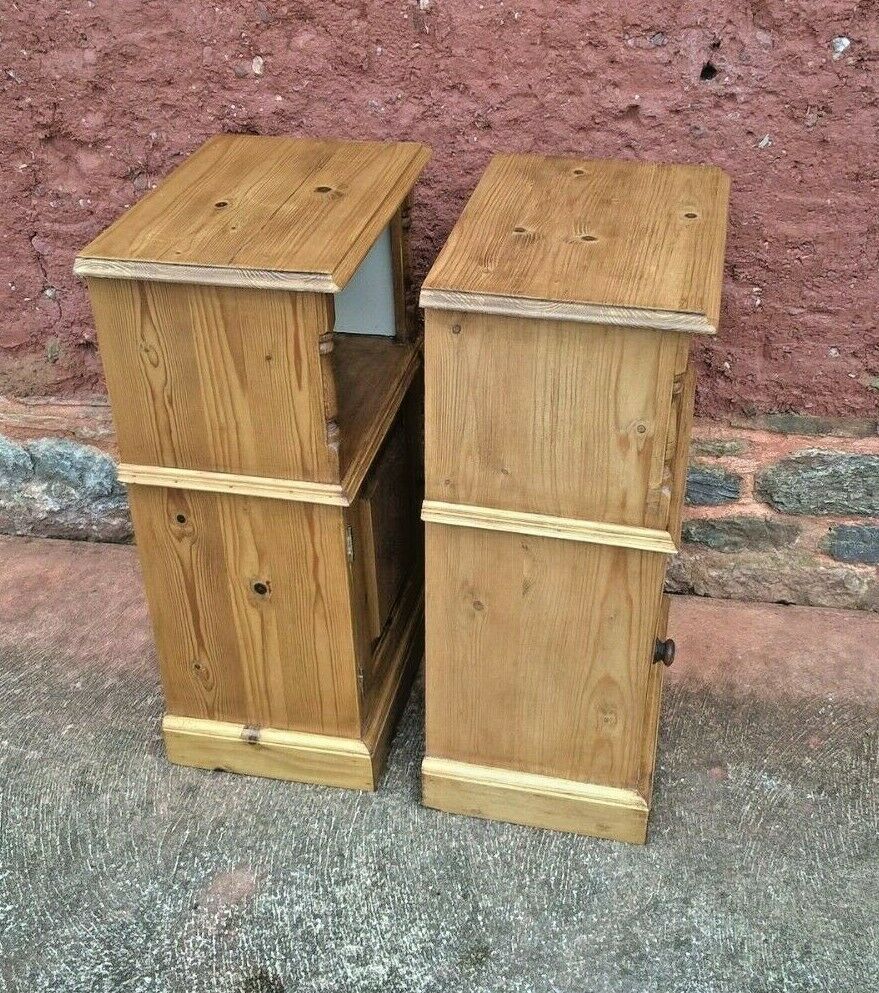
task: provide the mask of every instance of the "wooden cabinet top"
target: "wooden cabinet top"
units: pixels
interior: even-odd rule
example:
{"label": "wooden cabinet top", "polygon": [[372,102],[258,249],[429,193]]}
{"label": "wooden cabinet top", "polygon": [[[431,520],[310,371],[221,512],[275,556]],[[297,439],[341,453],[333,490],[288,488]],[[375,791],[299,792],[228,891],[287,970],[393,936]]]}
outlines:
{"label": "wooden cabinet top", "polygon": [[421,306],[657,328],[715,334],[719,312],[729,187],[729,177],[717,167],[540,157],[531,155],[500,155],[493,158],[423,285]]}
{"label": "wooden cabinet top", "polygon": [[344,287],[401,204],[430,156],[428,148],[419,144],[300,139],[243,135],[219,135],[206,142],[150,193],[89,244],[76,259],[75,271],[81,275],[274,288],[336,293]]}

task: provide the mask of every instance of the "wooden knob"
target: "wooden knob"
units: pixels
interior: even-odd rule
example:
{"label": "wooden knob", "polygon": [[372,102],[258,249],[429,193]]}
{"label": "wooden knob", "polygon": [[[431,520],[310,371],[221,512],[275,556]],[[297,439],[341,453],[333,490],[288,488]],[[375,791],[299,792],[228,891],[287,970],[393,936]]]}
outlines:
{"label": "wooden knob", "polygon": [[673,663],[675,656],[675,642],[671,639],[662,640],[656,639],[653,662],[662,662],[665,666],[669,666]]}

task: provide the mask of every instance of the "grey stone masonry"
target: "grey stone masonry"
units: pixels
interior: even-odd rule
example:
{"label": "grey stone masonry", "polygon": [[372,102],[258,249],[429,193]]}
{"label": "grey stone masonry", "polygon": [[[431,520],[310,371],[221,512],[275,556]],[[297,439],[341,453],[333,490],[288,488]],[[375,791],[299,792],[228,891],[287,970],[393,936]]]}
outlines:
{"label": "grey stone masonry", "polygon": [[21,443],[0,435],[0,532],[8,534],[109,541],[129,541],[132,537],[132,528],[124,489],[117,479],[115,463],[110,456],[95,448],[64,439],[43,438]]}
{"label": "grey stone masonry", "polygon": [[725,599],[751,600],[879,611],[879,580],[875,569],[838,562],[807,551],[744,551],[734,555],[701,546],[689,544],[684,546],[680,554],[670,559],[666,587],[669,592],[694,594]]}
{"label": "grey stone masonry", "polygon": [[784,548],[794,543],[800,531],[798,525],[762,516],[748,515],[689,520],[684,523],[682,535],[685,541],[725,552],[737,552],[745,550],[758,551]]}
{"label": "grey stone masonry", "polygon": [[846,515],[870,516],[879,515],[879,455],[849,453],[809,449],[795,453],[760,471],[755,478],[755,493],[758,498],[783,513],[803,515]]}
{"label": "grey stone masonry", "polygon": [[741,491],[741,480],[739,476],[724,469],[696,464],[690,466],[687,477],[686,500],[687,505],[701,506],[720,505],[734,502],[739,499]]}
{"label": "grey stone masonry", "polygon": [[748,418],[733,416],[729,420],[733,426],[764,430],[782,434],[809,436],[828,436],[846,438],[858,438],[875,436],[879,431],[879,420],[872,418],[826,417],[793,413],[770,413]]}
{"label": "grey stone masonry", "polygon": [[879,525],[840,524],[831,528],[823,546],[829,554],[838,561],[874,565],[879,564]]}
{"label": "grey stone masonry", "polygon": [[716,438],[695,438],[691,444],[690,451],[694,456],[719,458],[729,456],[739,456],[745,453],[749,447],[746,440],[735,438],[730,439]]}

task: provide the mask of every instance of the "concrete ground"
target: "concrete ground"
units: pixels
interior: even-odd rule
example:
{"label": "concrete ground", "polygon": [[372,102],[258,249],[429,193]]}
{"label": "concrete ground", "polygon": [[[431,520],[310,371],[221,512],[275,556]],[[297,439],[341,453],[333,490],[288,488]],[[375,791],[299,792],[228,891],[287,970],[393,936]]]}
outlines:
{"label": "concrete ground", "polygon": [[879,617],[861,613],[675,598],[670,629],[678,644],[678,659],[668,676],[650,842],[645,848],[445,815],[419,807],[418,771],[422,748],[421,692],[409,702],[380,793],[369,795],[173,767],[164,760],[159,731],[162,702],[134,550],[128,547],[0,538],[0,989],[60,993],[114,991],[274,993],[418,993],[426,991],[562,991],[568,993],[870,990],[879,987],[879,734]]}

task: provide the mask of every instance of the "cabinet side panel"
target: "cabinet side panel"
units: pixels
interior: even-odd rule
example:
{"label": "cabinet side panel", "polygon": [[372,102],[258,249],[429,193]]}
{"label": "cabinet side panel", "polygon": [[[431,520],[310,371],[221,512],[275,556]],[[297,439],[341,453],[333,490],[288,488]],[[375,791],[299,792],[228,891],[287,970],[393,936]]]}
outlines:
{"label": "cabinet side panel", "polygon": [[689,461],[689,450],[692,427],[696,379],[695,368],[691,359],[685,370],[676,380],[676,390],[672,415],[674,427],[674,448],[670,451],[668,469],[670,493],[668,530],[675,542],[679,544],[682,527],[682,514],[687,482],[687,472]]}
{"label": "cabinet side panel", "polygon": [[352,737],[360,736],[360,721],[342,509],[296,502],[131,485],[129,495],[168,709],[174,715]]}
{"label": "cabinet side panel", "polygon": [[650,509],[659,502],[678,335],[646,330],[458,312],[428,311],[426,335],[426,494],[428,499],[644,527]]}
{"label": "cabinet side panel", "polygon": [[638,786],[645,701],[665,563],[663,554],[515,534],[427,524],[427,630],[426,663],[427,748],[428,756],[626,788]]}
{"label": "cabinet side panel", "polygon": [[332,327],[331,301],[319,294],[124,280],[90,279],[89,287],[122,459],[129,463],[325,482],[338,482],[337,455],[327,443],[327,426],[318,339]]}

